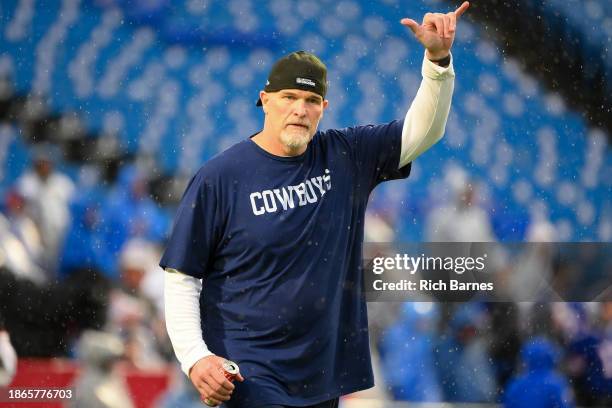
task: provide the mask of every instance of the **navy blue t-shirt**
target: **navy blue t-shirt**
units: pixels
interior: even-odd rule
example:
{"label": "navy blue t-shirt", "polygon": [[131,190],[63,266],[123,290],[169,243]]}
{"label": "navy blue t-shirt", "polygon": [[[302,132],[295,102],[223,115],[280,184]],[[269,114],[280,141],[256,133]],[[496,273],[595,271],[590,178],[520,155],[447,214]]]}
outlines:
{"label": "navy blue t-shirt", "polygon": [[370,387],[373,383],[367,328],[366,306],[363,291],[361,262],[365,210],[370,192],[381,181],[408,177],[410,164],[398,170],[403,121],[395,121],[385,125],[367,126],[317,132],[302,155],[295,157],[280,157],[269,154],[250,139],[240,142],[208,161],[191,180],[177,212],[174,228],[160,264],[204,280],[200,300],[203,337],[211,352],[237,362],[246,380],[238,384],[228,407],[255,407],[275,404],[300,406],[313,404]]}

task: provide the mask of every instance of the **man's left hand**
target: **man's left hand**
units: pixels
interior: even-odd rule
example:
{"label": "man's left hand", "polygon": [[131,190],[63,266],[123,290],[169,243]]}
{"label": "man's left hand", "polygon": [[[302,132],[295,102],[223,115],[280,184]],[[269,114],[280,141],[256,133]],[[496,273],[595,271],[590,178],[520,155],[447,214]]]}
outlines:
{"label": "man's left hand", "polygon": [[408,18],[401,19],[401,23],[407,27],[413,32],[417,39],[426,49],[427,58],[431,60],[438,60],[448,56],[455,36],[456,23],[458,19],[469,7],[469,2],[465,1],[457,10],[445,14],[439,13],[429,13],[425,14],[422,24],[418,24],[415,20]]}

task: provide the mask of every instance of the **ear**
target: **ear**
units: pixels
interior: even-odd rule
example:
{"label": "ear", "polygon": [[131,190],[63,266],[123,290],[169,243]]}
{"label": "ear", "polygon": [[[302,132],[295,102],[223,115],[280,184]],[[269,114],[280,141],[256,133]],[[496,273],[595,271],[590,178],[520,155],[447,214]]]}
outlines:
{"label": "ear", "polygon": [[262,108],[264,111],[264,113],[267,113],[266,109],[266,105],[269,99],[269,95],[264,91],[263,90],[259,92],[259,97],[262,103]]}
{"label": "ear", "polygon": [[329,102],[326,98],[322,103],[322,106],[323,108],[321,112],[321,118],[323,117],[324,113],[328,106]]}

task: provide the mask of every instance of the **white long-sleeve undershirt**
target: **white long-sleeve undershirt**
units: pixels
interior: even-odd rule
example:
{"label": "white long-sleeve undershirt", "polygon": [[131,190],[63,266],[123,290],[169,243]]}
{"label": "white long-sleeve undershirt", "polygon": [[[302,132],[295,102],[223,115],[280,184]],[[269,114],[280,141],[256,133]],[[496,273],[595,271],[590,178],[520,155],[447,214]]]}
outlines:
{"label": "white long-sleeve undershirt", "polygon": [[202,288],[201,280],[169,268],[165,272],[164,296],[166,327],[174,350],[183,372],[188,375],[191,368],[196,362],[205,357],[213,354],[208,349],[202,337],[200,308],[199,299]]}
{"label": "white long-sleeve undershirt", "polygon": [[[444,132],[449,111],[454,85],[454,71],[452,63],[444,69],[425,58],[422,65],[422,81],[418,91],[406,115],[402,133],[402,139],[399,166],[401,168],[413,160],[439,140]],[[195,363],[201,359],[212,354],[202,338],[200,308],[200,295],[202,288],[201,280],[168,268],[165,273],[165,314],[167,330],[182,371],[187,375]]]}
{"label": "white long-sleeve undershirt", "polygon": [[448,67],[441,67],[424,58],[421,71],[423,77],[418,91],[406,115],[402,132],[402,138],[399,168],[405,166],[438,141],[443,136],[450,108],[454,85],[454,79],[455,75],[452,60]]}

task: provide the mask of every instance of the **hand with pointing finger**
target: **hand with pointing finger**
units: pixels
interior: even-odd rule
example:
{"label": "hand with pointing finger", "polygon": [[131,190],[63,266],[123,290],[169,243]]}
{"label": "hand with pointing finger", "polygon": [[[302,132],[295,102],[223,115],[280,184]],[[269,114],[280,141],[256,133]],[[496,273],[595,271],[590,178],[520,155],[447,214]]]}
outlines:
{"label": "hand with pointing finger", "polygon": [[426,49],[427,58],[431,60],[438,60],[448,56],[455,36],[456,23],[458,19],[469,7],[469,2],[465,1],[457,10],[445,14],[439,13],[429,13],[425,14],[422,24],[418,24],[416,21],[409,18],[403,18],[400,23],[407,27],[413,32],[417,39]]}

